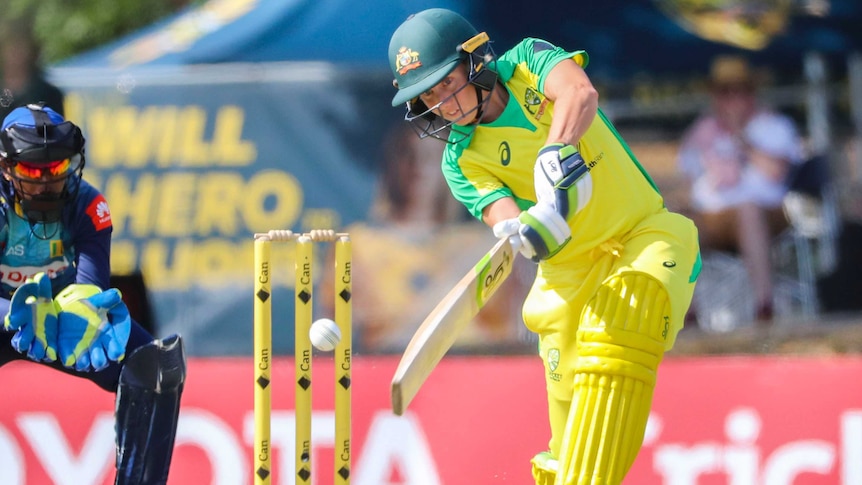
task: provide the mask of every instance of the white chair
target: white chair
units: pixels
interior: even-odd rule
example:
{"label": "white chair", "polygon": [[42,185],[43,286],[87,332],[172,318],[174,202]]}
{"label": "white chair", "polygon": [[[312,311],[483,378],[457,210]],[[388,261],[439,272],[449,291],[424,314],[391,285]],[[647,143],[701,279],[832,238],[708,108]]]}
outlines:
{"label": "white chair", "polygon": [[[774,240],[771,254],[773,270],[775,321],[782,322],[811,319],[820,312],[817,290],[817,280],[834,269],[837,259],[837,240],[840,224],[836,190],[831,185],[826,158],[818,157],[807,161],[796,169],[789,179],[790,190],[784,201],[784,209],[790,226]],[[712,251],[703,253],[703,270],[694,294],[693,305],[697,315],[698,324],[703,330],[721,333],[752,324],[756,311],[753,292],[744,263],[736,254]]]}
{"label": "white chair", "polygon": [[836,191],[831,181],[827,159],[823,157],[815,157],[802,164],[790,177],[790,190],[784,200],[783,207],[790,225],[777,239],[773,249],[773,262],[776,269],[776,308],[788,309],[797,317],[810,318],[820,313],[817,295],[817,282],[818,278],[833,271],[837,261],[837,239],[840,226],[840,217]]}

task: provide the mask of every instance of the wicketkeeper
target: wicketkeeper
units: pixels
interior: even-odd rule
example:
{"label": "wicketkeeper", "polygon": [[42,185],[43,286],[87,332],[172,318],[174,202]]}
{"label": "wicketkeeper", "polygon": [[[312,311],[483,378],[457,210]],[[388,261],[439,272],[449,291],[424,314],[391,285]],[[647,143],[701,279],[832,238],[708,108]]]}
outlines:
{"label": "wicketkeeper", "polygon": [[15,359],[26,359],[90,380],[105,390],[116,393],[116,484],[165,484],[168,476],[186,370],[181,338],[176,334],[159,341],[131,318],[118,290],[109,288],[112,223],[109,208],[102,194],[82,178],[85,140],[80,129],[50,108],[33,104],[13,110],[3,121],[0,130],[0,272],[0,314],[6,314],[0,332],[0,366]]}
{"label": "wicketkeeper", "polygon": [[497,58],[488,37],[459,15],[446,9],[429,9],[411,16],[391,35],[389,59],[397,90],[392,106],[407,105],[406,117],[423,137],[432,136],[447,142],[441,166],[453,195],[500,237],[508,237],[524,256],[539,264],[537,277],[522,309],[527,327],[538,334],[545,368],[551,433],[548,450],[537,454],[531,463],[536,484],[620,484],[637,456],[644,436],[659,364],[680,331],[700,269],[697,229],[689,219],[668,211],[658,190],[613,125],[598,108],[598,94],[584,70],[589,60],[586,51],[566,51],[542,39],[527,38]]}

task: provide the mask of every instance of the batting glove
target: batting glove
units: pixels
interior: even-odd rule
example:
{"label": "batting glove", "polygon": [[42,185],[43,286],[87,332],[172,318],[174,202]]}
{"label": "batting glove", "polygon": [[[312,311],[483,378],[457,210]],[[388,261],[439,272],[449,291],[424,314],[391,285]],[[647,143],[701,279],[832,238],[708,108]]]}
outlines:
{"label": "batting glove", "polygon": [[496,223],[493,228],[495,236],[499,238],[508,237],[513,249],[517,249],[523,256],[536,262],[550,258],[559,252],[568,242],[571,238],[571,230],[565,219],[546,203],[539,203],[525,211],[521,212],[518,218],[507,219]]}
{"label": "batting glove", "polygon": [[586,165],[582,156],[574,146],[560,142],[544,146],[539,152],[534,168],[534,183],[537,200],[551,205],[564,219],[568,221],[585,207],[592,195],[592,181],[589,169]]}
{"label": "batting glove", "polygon": [[60,310],[58,314],[59,328],[58,345],[60,358],[64,366],[83,372],[92,370],[97,371],[104,369],[112,362],[119,362],[123,360],[131,329],[131,318],[120,292],[114,288],[104,291],[93,285],[78,284],[70,285],[57,295],[57,300]]}
{"label": "batting glove", "polygon": [[4,320],[4,330],[16,332],[11,339],[12,346],[19,352],[27,354],[28,358],[35,361],[54,362],[57,358],[58,309],[52,297],[52,288],[50,278],[44,273],[39,273],[28,279],[16,290],[11,299],[9,310]]}

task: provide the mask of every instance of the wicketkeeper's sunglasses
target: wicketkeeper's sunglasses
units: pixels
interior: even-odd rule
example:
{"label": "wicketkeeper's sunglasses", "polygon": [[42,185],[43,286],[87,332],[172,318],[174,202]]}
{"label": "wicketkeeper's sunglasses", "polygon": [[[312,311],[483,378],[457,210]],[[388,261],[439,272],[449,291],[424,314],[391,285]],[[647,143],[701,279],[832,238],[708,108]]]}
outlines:
{"label": "wicketkeeper's sunglasses", "polygon": [[69,158],[38,164],[20,161],[15,164],[13,169],[16,175],[29,179],[39,179],[45,176],[54,177],[59,177],[68,173],[71,163]]}

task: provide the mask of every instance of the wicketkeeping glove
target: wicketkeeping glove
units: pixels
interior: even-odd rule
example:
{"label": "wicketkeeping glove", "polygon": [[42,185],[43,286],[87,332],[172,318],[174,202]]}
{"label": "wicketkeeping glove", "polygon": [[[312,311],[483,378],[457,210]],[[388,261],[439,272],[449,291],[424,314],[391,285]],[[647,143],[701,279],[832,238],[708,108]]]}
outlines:
{"label": "wicketkeeping glove", "polygon": [[576,148],[572,145],[559,143],[544,146],[539,152],[534,168],[534,183],[537,199],[540,203],[544,202],[552,206],[564,219],[568,221],[585,207],[592,195],[592,178],[583,158]]}
{"label": "wicketkeeping glove", "polygon": [[494,225],[493,229],[495,236],[499,238],[508,237],[512,246],[524,256],[536,262],[550,258],[562,249],[571,238],[571,230],[565,219],[547,204],[541,202],[520,213],[519,217],[501,221]]}
{"label": "wicketkeeping glove", "polygon": [[57,307],[52,297],[52,289],[50,279],[45,273],[38,273],[33,277],[29,278],[16,290],[11,299],[9,310],[4,320],[4,329],[8,331],[16,331],[11,340],[13,347],[21,353],[26,353],[29,358],[35,361],[54,362],[57,358],[57,338],[58,326]]}
{"label": "wicketkeeping glove", "polygon": [[64,366],[80,371],[103,370],[111,361],[120,362],[125,356],[125,351],[131,329],[130,315],[119,290],[113,288],[102,292],[96,285],[74,284],[68,286],[59,293],[56,300],[60,310],[58,314],[58,344],[59,356]]}

